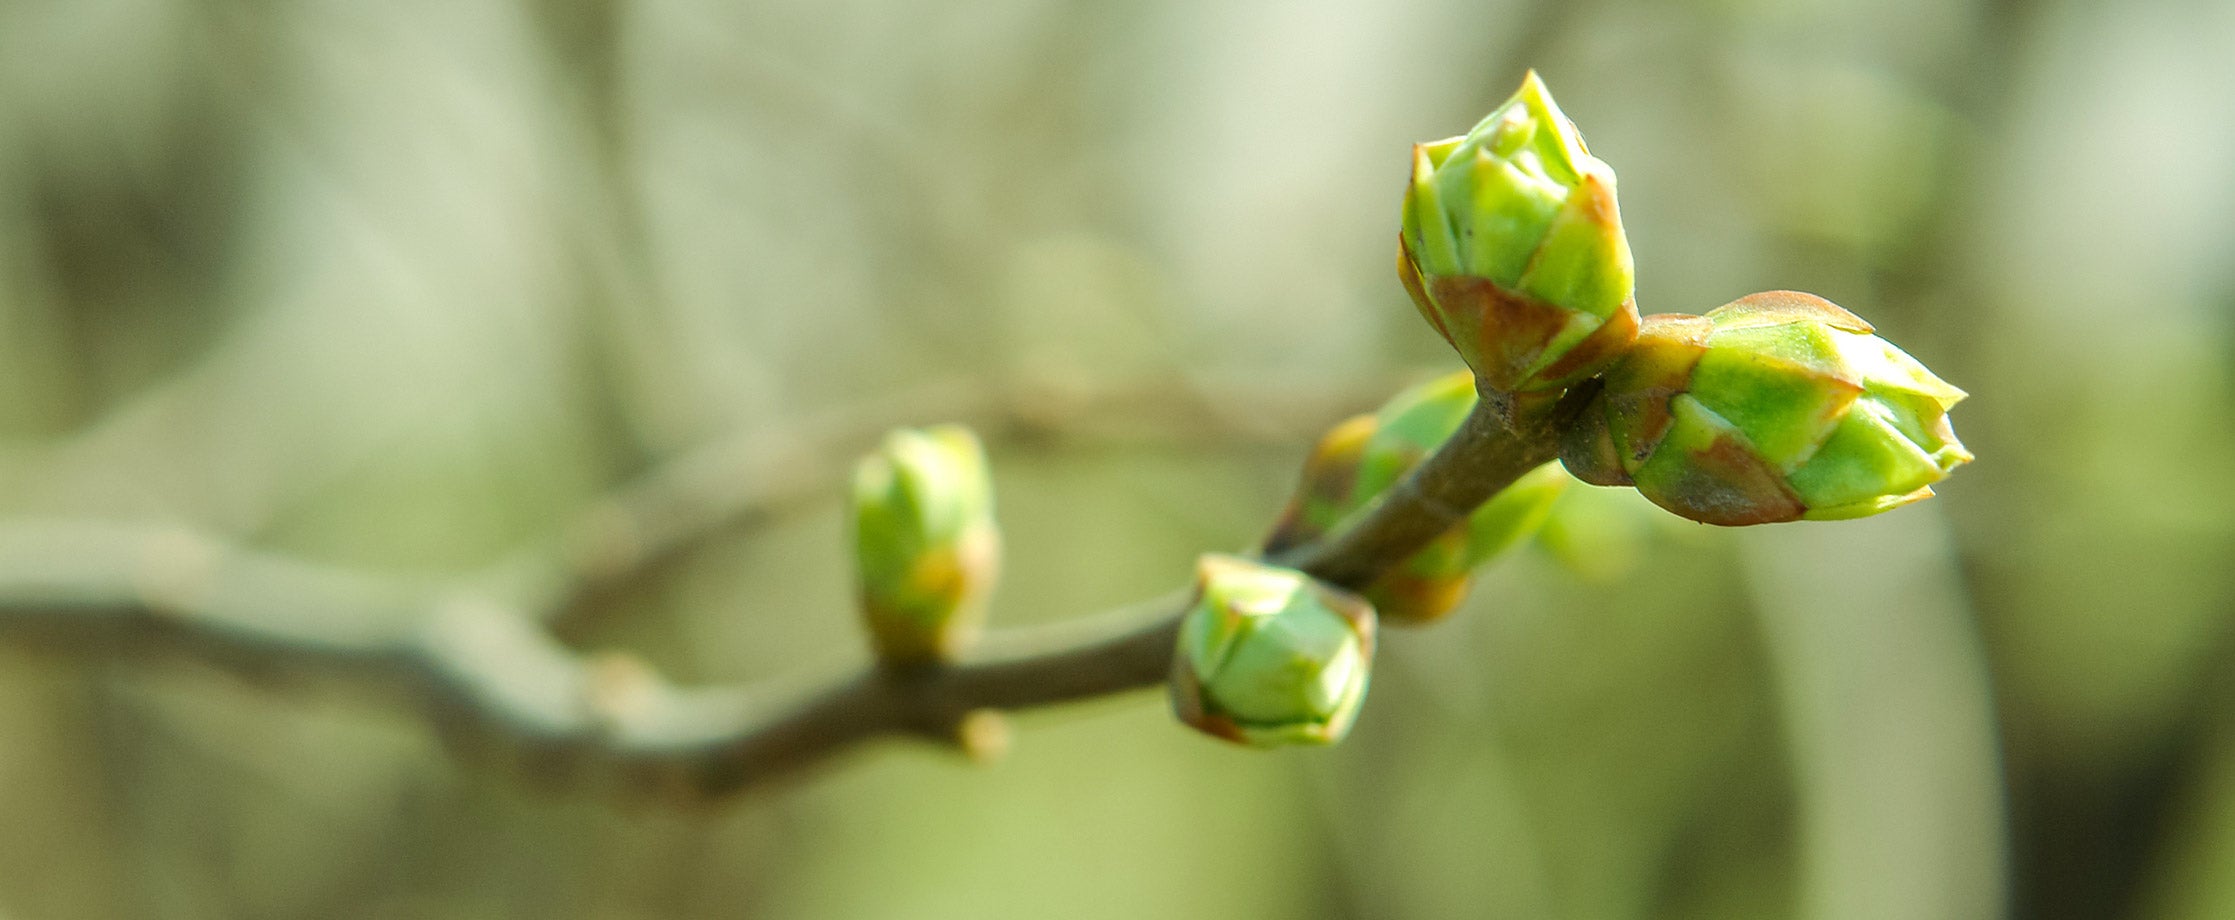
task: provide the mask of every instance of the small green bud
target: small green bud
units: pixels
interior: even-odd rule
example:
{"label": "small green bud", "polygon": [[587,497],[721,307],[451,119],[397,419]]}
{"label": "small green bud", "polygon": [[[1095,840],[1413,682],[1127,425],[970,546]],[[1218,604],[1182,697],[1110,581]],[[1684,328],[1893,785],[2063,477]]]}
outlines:
{"label": "small green bud", "polygon": [[1720,526],[1863,517],[1926,498],[1954,467],[1973,459],[1953,433],[1946,412],[1966,395],[1872,332],[1871,325],[1815,295],[1778,290],[1751,295],[1700,316],[1665,314],[1647,317],[1637,341],[1623,361],[1609,372],[1564,438],[1562,460],[1579,479],[1604,485],[1632,484],[1651,501],[1683,517]]}
{"label": "small green bud", "polygon": [[852,494],[861,607],[878,656],[885,663],[907,665],[949,660],[962,652],[983,628],[985,603],[998,573],[999,543],[992,505],[992,489],[982,448],[970,430],[951,424],[922,429],[896,429],[856,467]]}
{"label": "small green bud", "polygon": [[[1423,382],[1396,394],[1373,415],[1354,417],[1328,432],[1306,463],[1303,481],[1266,546],[1267,553],[1277,553],[1334,532],[1348,517],[1361,512],[1438,448],[1456,431],[1478,402],[1471,373],[1462,371]],[[1369,586],[1364,593],[1385,620],[1419,624],[1441,618],[1462,602],[1471,583],[1470,572],[1532,532],[1544,520],[1544,512],[1571,479],[1554,464],[1546,464],[1477,508],[1469,517]]]}
{"label": "small green bud", "polygon": [[1591,376],[1618,357],[1637,331],[1632,256],[1621,225],[1612,168],[1589,154],[1575,127],[1560,111],[1533,70],[1513,97],[1464,136],[1415,146],[1413,174],[1405,199],[1398,265],[1401,280],[1425,319],[1459,352],[1487,387],[1510,393],[1552,392]]}
{"label": "small green bud", "polygon": [[1375,640],[1375,612],[1363,598],[1320,583],[1301,572],[1212,553],[1198,560],[1196,600],[1181,622],[1170,687],[1175,712],[1182,721],[1213,736],[1258,748],[1294,744],[1332,744],[1346,735],[1366,694]]}

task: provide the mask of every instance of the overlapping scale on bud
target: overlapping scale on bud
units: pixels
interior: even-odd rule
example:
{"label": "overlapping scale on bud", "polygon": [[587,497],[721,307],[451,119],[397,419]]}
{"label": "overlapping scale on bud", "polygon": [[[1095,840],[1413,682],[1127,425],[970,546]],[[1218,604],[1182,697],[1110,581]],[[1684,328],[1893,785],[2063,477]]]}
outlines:
{"label": "overlapping scale on bud", "polygon": [[920,429],[896,429],[856,467],[852,493],[859,598],[879,660],[891,665],[917,665],[952,659],[982,631],[986,599],[998,574],[999,541],[993,514],[992,488],[982,447],[976,437],[962,426],[946,425]]}
{"label": "overlapping scale on bud", "polygon": [[1710,524],[1733,525],[1862,517],[1930,497],[1932,485],[1973,457],[1956,438],[1946,414],[1965,394],[1883,339],[1865,321],[1815,295],[1780,290],[1751,295],[1702,315],[1650,315],[1629,354],[1611,370],[1564,437],[1562,460],[1579,479],[1603,485],[1633,484],[1649,500],[1678,515]]}
{"label": "overlapping scale on bud", "polygon": [[1589,154],[1575,126],[1560,111],[1533,70],[1513,97],[1464,136],[1414,146],[1413,175],[1406,194],[1398,260],[1400,277],[1424,318],[1449,341],[1487,386],[1507,394],[1557,390],[1594,374],[1619,355],[1637,331],[1632,256],[1621,225],[1612,168]]}
{"label": "overlapping scale on bud", "polygon": [[1213,736],[1254,747],[1335,743],[1347,733],[1366,694],[1375,642],[1375,612],[1363,598],[1318,582],[1301,572],[1214,553],[1198,560],[1196,600],[1181,622],[1170,687],[1175,712],[1183,722]]}
{"label": "overlapping scale on bud", "polygon": [[[1331,429],[1306,460],[1302,481],[1265,545],[1269,556],[1326,536],[1403,478],[1455,432],[1478,401],[1470,372],[1457,372],[1403,390],[1373,414],[1354,417]],[[1407,623],[1431,622],[1449,613],[1466,597],[1473,570],[1535,531],[1570,479],[1553,463],[1529,473],[1472,512],[1469,517],[1377,580],[1363,592],[1383,619]]]}

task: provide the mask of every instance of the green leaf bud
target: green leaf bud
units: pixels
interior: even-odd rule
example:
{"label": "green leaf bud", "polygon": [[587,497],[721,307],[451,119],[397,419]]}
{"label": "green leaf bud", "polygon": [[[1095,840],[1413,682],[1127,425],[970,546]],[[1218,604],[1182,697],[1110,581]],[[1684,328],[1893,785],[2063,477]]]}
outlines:
{"label": "green leaf bud", "polygon": [[1414,146],[1413,176],[1405,197],[1398,264],[1400,278],[1425,319],[1451,344],[1487,386],[1508,394],[1554,391],[1589,377],[1618,357],[1637,331],[1632,257],[1621,225],[1612,168],[1589,154],[1575,127],[1560,111],[1533,70],[1513,97],[1464,136]]}
{"label": "green leaf bud", "polygon": [[1653,503],[1693,521],[1732,526],[1806,519],[1839,519],[1871,515],[1931,496],[1930,486],[1973,457],[1954,435],[1946,413],[1966,395],[1882,338],[1863,320],[1815,295],[1779,290],[1751,295],[1700,316],[1668,314],[1649,316],[1628,355],[1607,374],[1563,438],[1562,460],[1576,477],[1602,485],[1632,484]]}
{"label": "green leaf bud", "polygon": [[985,603],[998,573],[999,541],[992,506],[992,489],[983,450],[977,438],[964,426],[944,425],[921,429],[896,429],[856,467],[852,495],[859,595],[863,613],[879,659],[891,665],[915,665],[951,659],[966,649],[983,628]]}
{"label": "green leaf bud", "polygon": [[1182,619],[1170,686],[1174,710],[1183,722],[1214,736],[1256,748],[1295,744],[1332,744],[1346,735],[1366,694],[1375,642],[1375,612],[1363,598],[1317,582],[1299,571],[1262,564],[1237,557],[1212,554],[1198,560],[1196,601]]}

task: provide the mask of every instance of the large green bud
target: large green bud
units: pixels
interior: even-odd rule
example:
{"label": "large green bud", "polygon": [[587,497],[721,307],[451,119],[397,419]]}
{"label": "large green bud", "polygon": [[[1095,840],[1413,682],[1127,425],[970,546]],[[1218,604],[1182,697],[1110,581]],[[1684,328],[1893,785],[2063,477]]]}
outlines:
{"label": "large green bud", "polygon": [[1946,412],[1965,396],[1852,314],[1814,295],[1779,290],[1751,295],[1702,315],[1650,315],[1629,354],[1608,373],[1564,438],[1562,460],[1579,479],[1603,485],[1633,484],[1646,498],[1677,515],[1710,524],[1733,525],[1862,517],[1930,497],[1930,486],[1973,457],[1955,437]]}
{"label": "large green bud", "polygon": [[1317,582],[1302,572],[1212,553],[1198,562],[1197,597],[1181,623],[1170,688],[1175,712],[1183,722],[1213,736],[1255,747],[1336,743],[1347,733],[1366,694],[1375,642],[1375,613],[1363,598]]}
{"label": "large green bud", "polygon": [[[1265,546],[1270,555],[1333,533],[1351,516],[1358,514],[1448,440],[1474,408],[1478,399],[1471,374],[1463,371],[1426,381],[1398,393],[1372,415],[1351,418],[1331,429],[1306,461],[1302,482]],[[1410,624],[1433,621],[1451,612],[1465,598],[1473,570],[1535,531],[1570,478],[1553,463],[1527,474],[1476,509],[1465,520],[1386,573],[1364,592],[1383,619]]]}
{"label": "large green bud", "polygon": [[1637,330],[1632,256],[1620,222],[1612,168],[1589,154],[1577,129],[1560,111],[1533,70],[1513,97],[1464,136],[1414,146],[1413,177],[1406,193],[1398,263],[1400,276],[1424,318],[1451,343],[1487,387],[1507,393],[1550,392],[1591,376],[1619,356]]}
{"label": "large green bud", "polygon": [[879,659],[891,665],[916,665],[950,659],[961,653],[983,628],[985,602],[997,575],[999,544],[985,455],[976,437],[965,427],[945,425],[918,430],[896,429],[856,467],[852,494],[861,606]]}

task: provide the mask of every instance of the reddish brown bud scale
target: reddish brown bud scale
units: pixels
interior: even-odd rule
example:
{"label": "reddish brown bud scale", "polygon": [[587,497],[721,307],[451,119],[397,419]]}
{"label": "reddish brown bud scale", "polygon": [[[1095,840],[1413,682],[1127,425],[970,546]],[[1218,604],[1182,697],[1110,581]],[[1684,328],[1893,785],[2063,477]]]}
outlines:
{"label": "reddish brown bud scale", "polygon": [[1426,281],[1432,302],[1441,306],[1446,331],[1476,356],[1475,373],[1490,387],[1509,393],[1519,390],[1547,346],[1568,325],[1569,312],[1518,293],[1506,291],[1488,279],[1469,276],[1427,276]]}
{"label": "reddish brown bud scale", "polygon": [[1725,434],[1701,448],[1686,448],[1669,458],[1674,474],[1656,490],[1656,502],[1678,515],[1699,522],[1723,526],[1742,526],[1798,520],[1807,510],[1779,472],[1762,461],[1752,448],[1734,435]]}
{"label": "reddish brown bud scale", "polygon": [[1619,356],[1637,330],[1633,260],[1622,228],[1612,168],[1589,153],[1573,123],[1558,110],[1542,81],[1531,72],[1514,96],[1466,135],[1414,146],[1400,234],[1399,277],[1421,314],[1470,365],[1485,392],[1553,395],[1592,375]]}
{"label": "reddish brown bud scale", "polygon": [[1703,317],[1686,314],[1658,314],[1644,318],[1637,340],[1622,361],[1608,373],[1605,391],[1610,410],[1605,414],[1612,438],[1629,447],[1621,453],[1623,468],[1634,469],[1657,447],[1673,423],[1670,400],[1688,386],[1693,370],[1706,349],[1707,337],[1714,327]]}
{"label": "reddish brown bud scale", "polygon": [[1487,278],[1468,276],[1424,276],[1415,268],[1408,251],[1400,251],[1400,277],[1422,316],[1449,342],[1473,358],[1473,370],[1485,386],[1505,393],[1556,391],[1589,376],[1623,353],[1638,333],[1640,322],[1634,299],[1624,303],[1580,341],[1546,360],[1574,320],[1574,312],[1504,288]]}

